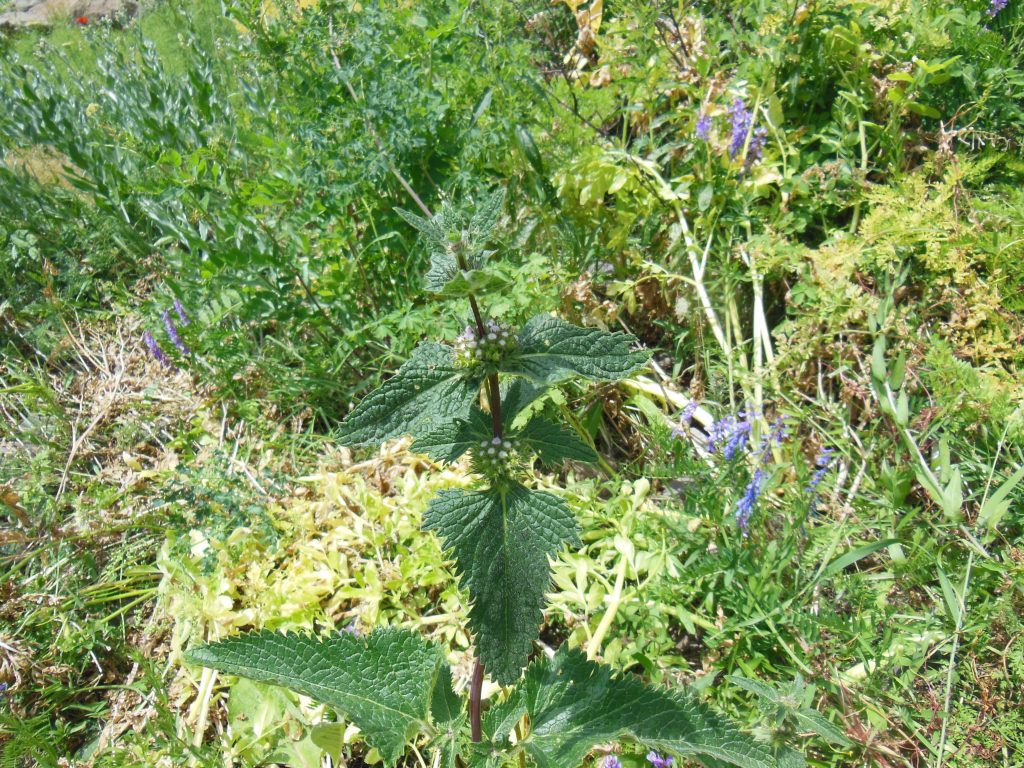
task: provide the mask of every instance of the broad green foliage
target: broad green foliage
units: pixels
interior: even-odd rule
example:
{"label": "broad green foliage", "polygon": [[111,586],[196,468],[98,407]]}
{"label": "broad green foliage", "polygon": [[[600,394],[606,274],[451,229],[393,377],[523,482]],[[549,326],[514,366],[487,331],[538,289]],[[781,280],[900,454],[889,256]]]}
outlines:
{"label": "broad green foliage", "polygon": [[[397,211],[404,219],[421,233],[426,241],[430,257],[430,269],[426,275],[425,286],[430,291],[440,293],[454,281],[460,280],[462,291],[478,289],[487,284],[487,278],[479,272],[486,264],[491,253],[483,248],[498,222],[504,197],[503,190],[498,190],[484,198],[472,215],[467,216],[457,208],[449,206],[442,209],[437,216],[426,219],[401,209]],[[467,269],[463,272],[458,263],[459,256],[463,259]]]}
{"label": "broad green foliage", "polygon": [[565,543],[578,541],[575,519],[563,501],[550,494],[529,490],[517,483],[483,492],[441,491],[431,503],[424,516],[424,529],[436,531],[454,554],[464,585],[474,603],[470,611],[470,624],[478,640],[481,658],[492,677],[504,684],[511,684],[518,678],[538,635],[544,596],[550,580],[548,558],[554,556]]}
{"label": "broad green foliage", "polygon": [[494,745],[508,746],[509,725],[528,715],[531,732],[519,744],[541,768],[571,768],[578,765],[593,746],[625,738],[633,739],[648,747],[679,755],[714,759],[752,768],[775,765],[771,753],[751,739],[738,733],[704,705],[683,696],[654,688],[631,675],[613,676],[610,669],[587,660],[580,651],[568,651],[563,647],[552,659],[543,658],[529,667],[524,679],[503,703],[489,713],[484,729]]}
{"label": "broad green foliage", "polygon": [[191,650],[188,655],[190,662],[214,668],[226,673],[285,686],[331,706],[361,728],[369,745],[378,749],[389,764],[396,761],[406,741],[421,731],[431,731],[430,714],[452,720],[450,672],[440,649],[416,635],[398,630],[377,630],[364,640],[345,633],[319,639],[308,635],[265,632],[233,638]]}
{"label": "broad green foliage", "polygon": [[471,397],[479,385],[465,370],[454,366],[451,347],[429,342],[417,347],[412,356],[399,370],[397,374],[376,391],[364,398],[343,423],[337,436],[341,442],[351,445],[363,445],[380,442],[405,434],[421,435],[429,433],[434,427],[451,419],[468,416],[472,401]]}
{"label": "broad green foliage", "polygon": [[558,464],[566,460],[595,463],[598,457],[593,448],[584,443],[577,435],[563,427],[542,417],[538,417],[531,420],[518,436],[522,443],[533,449],[544,462],[551,464]]}
{"label": "broad green foliage", "polygon": [[519,335],[519,353],[501,366],[504,372],[525,376],[540,385],[550,385],[569,378],[575,375],[594,380],[616,380],[626,377],[645,365],[649,357],[648,352],[631,350],[635,340],[626,333],[609,333],[598,329],[576,327],[554,316],[540,315],[529,320]]}
{"label": "broad green foliage", "polygon": [[454,462],[480,442],[491,439],[491,418],[477,407],[473,407],[468,420],[453,420],[417,438],[413,444],[413,450],[427,455],[435,459],[450,462]]}

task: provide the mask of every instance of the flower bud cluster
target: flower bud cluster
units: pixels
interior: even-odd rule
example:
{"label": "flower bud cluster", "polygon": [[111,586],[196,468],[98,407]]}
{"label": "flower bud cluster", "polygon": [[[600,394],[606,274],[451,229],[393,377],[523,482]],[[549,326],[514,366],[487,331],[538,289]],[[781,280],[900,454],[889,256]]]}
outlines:
{"label": "flower bud cluster", "polygon": [[478,334],[477,330],[467,326],[461,335],[456,338],[454,346],[455,363],[463,367],[470,367],[480,364],[496,365],[515,344],[515,340],[510,329],[493,320],[489,320],[482,335]]}
{"label": "flower bud cluster", "polygon": [[494,437],[480,442],[479,448],[474,451],[474,464],[479,471],[485,474],[501,474],[507,469],[514,457],[515,447],[512,441],[507,438]]}

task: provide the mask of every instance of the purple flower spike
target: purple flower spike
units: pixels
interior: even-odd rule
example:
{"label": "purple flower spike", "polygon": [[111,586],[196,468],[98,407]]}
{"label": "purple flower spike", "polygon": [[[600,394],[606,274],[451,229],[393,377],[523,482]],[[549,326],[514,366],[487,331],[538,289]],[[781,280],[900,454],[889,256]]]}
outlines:
{"label": "purple flower spike", "polygon": [[684,407],[681,413],[679,424],[672,429],[672,436],[675,438],[681,438],[686,436],[689,427],[692,422],[694,414],[699,406],[698,401],[693,400]]}
{"label": "purple flower spike", "polygon": [[829,471],[832,461],[832,457],[834,450],[830,448],[825,448],[820,451],[815,461],[815,471],[807,487],[807,492],[813,496],[817,493],[818,488],[824,478]]}
{"label": "purple flower spike", "polygon": [[[753,163],[760,159],[767,137],[767,129],[763,127],[753,128],[754,116],[753,112],[747,109],[744,100],[737,97],[730,112],[731,128],[731,140],[729,150],[730,157],[734,159],[741,154],[746,146],[746,155],[744,159],[744,170],[748,169]],[[748,145],[748,135],[750,136]]]}
{"label": "purple flower spike", "polygon": [[339,637],[347,634],[360,639],[363,635],[356,621],[354,619],[341,629],[338,631]]}
{"label": "purple flower spike", "polygon": [[710,116],[701,114],[696,123],[695,132],[696,137],[706,141],[709,139],[712,126],[712,121]]}
{"label": "purple flower spike", "polygon": [[609,754],[611,755],[606,756],[602,762],[602,768],[622,768],[621,763],[617,756]]}
{"label": "purple flower spike", "polygon": [[709,435],[708,450],[712,453],[720,453],[727,460],[733,460],[746,446],[751,433],[751,424],[746,415],[742,412],[739,418],[728,416],[713,423],[709,429]]}
{"label": "purple flower spike", "polygon": [[190,324],[190,320],[182,304],[179,299],[175,298],[173,304],[176,313],[182,326],[187,326]]}
{"label": "purple flower spike", "polygon": [[753,121],[753,113],[746,109],[744,99],[736,98],[730,111],[731,129],[731,141],[729,149],[730,158],[734,158],[742,152],[747,141],[747,137]]}
{"label": "purple flower spike", "polygon": [[990,5],[986,12],[989,17],[993,18],[1008,6],[1008,0],[991,0]]}
{"label": "purple flower spike", "polygon": [[735,517],[744,537],[749,536],[749,521],[755,509],[763,487],[766,476],[765,472],[759,467],[754,473],[743,495],[737,503]]}
{"label": "purple flower spike", "polygon": [[670,756],[662,756],[658,753],[652,750],[647,754],[646,758],[654,768],[670,768],[675,760]]}
{"label": "purple flower spike", "polygon": [[165,310],[162,314],[162,319],[169,338],[182,355],[188,356],[192,353],[182,340],[170,316],[169,311]]}
{"label": "purple flower spike", "polygon": [[174,367],[170,360],[149,331],[145,331],[143,335],[143,340],[153,357],[166,367],[170,369]]}

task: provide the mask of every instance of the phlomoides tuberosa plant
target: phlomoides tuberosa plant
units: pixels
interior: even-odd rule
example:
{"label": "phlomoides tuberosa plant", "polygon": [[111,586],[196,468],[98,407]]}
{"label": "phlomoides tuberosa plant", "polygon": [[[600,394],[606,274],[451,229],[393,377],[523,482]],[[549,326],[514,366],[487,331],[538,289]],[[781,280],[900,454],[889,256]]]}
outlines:
{"label": "phlomoides tuberosa plant", "polygon": [[[395,764],[410,741],[431,753],[434,766],[498,766],[516,757],[544,768],[577,768],[594,748],[628,740],[647,748],[715,764],[773,766],[771,752],[687,694],[653,688],[632,675],[619,676],[567,647],[529,663],[538,636],[552,558],[566,545],[579,544],[575,517],[561,497],[529,487],[528,460],[535,456],[545,463],[597,460],[596,452],[573,432],[527,409],[546,389],[573,378],[612,382],[643,368],[649,357],[630,335],[574,326],[550,314],[536,315],[516,331],[485,316],[477,299],[505,288],[486,247],[501,213],[503,194],[488,195],[470,216],[449,205],[430,218],[404,215],[429,244],[431,256],[426,288],[444,297],[468,301],[472,322],[453,344],[423,341],[390,380],[363,399],[342,424],[339,437],[345,445],[364,446],[411,434],[414,451],[451,463],[468,453],[479,482],[473,490],[442,490],[429,502],[423,528],[438,534],[452,555],[470,600],[469,619],[477,654],[467,707],[455,692],[443,649],[410,631],[386,627],[361,638],[344,632],[321,636],[259,632],[192,649],[189,661],[228,673],[288,687],[328,705],[353,722],[389,766]],[[508,690],[483,713],[480,693],[485,673]]]}

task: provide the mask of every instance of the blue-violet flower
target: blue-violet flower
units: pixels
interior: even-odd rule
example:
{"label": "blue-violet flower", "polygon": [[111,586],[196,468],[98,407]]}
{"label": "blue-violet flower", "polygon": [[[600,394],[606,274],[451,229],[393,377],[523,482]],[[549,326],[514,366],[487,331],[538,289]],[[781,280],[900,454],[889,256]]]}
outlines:
{"label": "blue-violet flower", "polygon": [[162,319],[168,336],[177,349],[181,352],[181,354],[187,356],[191,354],[189,348],[184,344],[174,323],[170,316],[169,311],[165,310],[162,314]]}
{"label": "blue-violet flower", "polygon": [[830,448],[823,448],[819,453],[815,461],[815,471],[808,485],[807,490],[808,494],[815,494],[819,486],[829,470],[831,465],[834,450]]}
{"label": "blue-violet flower", "polygon": [[178,298],[173,299],[173,306],[182,326],[187,326],[190,324],[190,320],[182,304]]}
{"label": "blue-violet flower", "polygon": [[745,490],[743,495],[737,503],[735,518],[745,538],[749,533],[749,521],[755,509],[767,475],[762,468],[758,467],[753,474],[750,481]]}
{"label": "blue-violet flower", "polygon": [[166,367],[173,368],[173,365],[151,333],[148,330],[143,333],[143,340],[153,357]]}
{"label": "blue-violet flower", "polygon": [[695,130],[696,137],[705,141],[709,139],[712,126],[712,121],[710,116],[703,114],[699,116],[699,117],[696,123]]}
{"label": "blue-violet flower", "polygon": [[671,756],[667,756],[663,757],[655,751],[651,751],[647,754],[646,758],[654,768],[670,768],[674,761]]}
{"label": "blue-violet flower", "polygon": [[[747,109],[743,99],[736,98],[730,111],[731,127],[731,140],[729,150],[730,157],[734,159],[743,152],[746,146],[746,154],[744,160],[744,168],[748,168],[761,157],[762,152],[767,136],[767,131],[763,126],[752,130],[754,121],[754,113]],[[748,145],[748,134],[750,137]]]}

